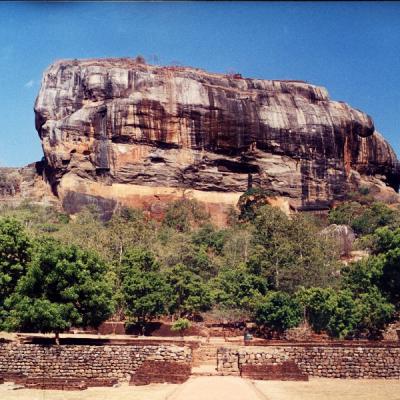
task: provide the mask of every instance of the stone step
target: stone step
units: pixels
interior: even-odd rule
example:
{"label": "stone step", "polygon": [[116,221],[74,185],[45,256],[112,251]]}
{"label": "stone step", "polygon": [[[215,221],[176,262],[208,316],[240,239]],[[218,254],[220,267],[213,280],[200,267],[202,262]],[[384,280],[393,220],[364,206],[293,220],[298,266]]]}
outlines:
{"label": "stone step", "polygon": [[201,364],[200,366],[194,367],[192,369],[191,375],[194,376],[217,376],[222,374],[216,370],[216,365],[211,365]]}

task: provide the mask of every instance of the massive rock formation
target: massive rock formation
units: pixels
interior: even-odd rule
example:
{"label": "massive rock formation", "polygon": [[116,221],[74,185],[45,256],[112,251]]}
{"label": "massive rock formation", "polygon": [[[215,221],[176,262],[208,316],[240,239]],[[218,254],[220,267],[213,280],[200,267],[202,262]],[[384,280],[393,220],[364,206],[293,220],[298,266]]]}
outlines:
{"label": "massive rock formation", "polygon": [[128,59],[96,59],[77,61],[59,61],[50,66],[44,74],[41,89],[35,104],[36,124],[42,143],[47,166],[46,172],[54,190],[67,210],[74,212],[83,204],[95,202],[104,208],[112,209],[118,202],[148,208],[153,211],[166,200],[178,197],[184,193],[205,202],[212,213],[221,217],[221,211],[236,203],[240,195],[250,186],[266,188],[296,210],[326,209],[336,200],[341,200],[349,190],[366,185],[378,196],[395,201],[400,178],[396,155],[389,145],[376,130],[370,117],[344,103],[330,100],[325,89],[300,81],[282,81],[246,79],[238,75],[212,74],[195,68],[150,66]]}

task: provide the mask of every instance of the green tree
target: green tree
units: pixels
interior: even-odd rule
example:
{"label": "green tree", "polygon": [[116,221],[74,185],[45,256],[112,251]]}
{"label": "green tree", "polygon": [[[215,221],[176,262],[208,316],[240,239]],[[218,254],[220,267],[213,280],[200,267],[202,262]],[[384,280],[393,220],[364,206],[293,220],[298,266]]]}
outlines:
{"label": "green tree", "polygon": [[159,265],[152,253],[141,248],[130,248],[122,259],[122,275],[121,298],[127,316],[130,322],[140,323],[144,335],[146,323],[166,313],[167,313],[171,295],[171,289],[168,285],[163,275],[161,274]]}
{"label": "green tree", "polygon": [[338,254],[334,245],[326,238],[319,234],[318,228],[306,217],[301,215],[296,215],[290,218],[277,208],[269,206],[264,206],[258,209],[256,216],[252,222],[253,228],[249,259],[247,265],[252,273],[265,277],[272,289],[294,292],[301,287],[324,286],[331,285],[335,280],[335,274],[338,268]]}
{"label": "green tree", "polygon": [[386,295],[390,302],[394,304],[399,311],[400,309],[400,246],[390,250],[384,254],[382,269],[382,275],[378,286],[385,295]]}
{"label": "green tree", "polygon": [[6,315],[4,304],[7,298],[12,295],[19,280],[25,273],[32,254],[31,243],[22,225],[14,219],[8,218],[1,218],[0,221],[0,326]]}
{"label": "green tree", "polygon": [[130,273],[125,276],[122,287],[123,297],[127,316],[129,321],[137,323],[142,327],[142,332],[144,335],[146,323],[166,313],[171,291],[160,273],[153,271],[149,272],[133,269]]}
{"label": "green tree", "polygon": [[71,327],[84,327],[89,326],[96,327],[109,317],[113,311],[111,286],[105,278],[106,264],[93,252],[84,251],[75,246],[64,246],[52,239],[43,239],[35,242],[35,249],[33,258],[25,275],[21,277],[14,293],[7,301],[11,312],[6,322],[8,328],[26,331],[55,332],[56,336]]}
{"label": "green tree", "polygon": [[249,311],[253,310],[255,305],[260,298],[266,294],[267,290],[265,279],[249,272],[245,265],[242,264],[235,268],[223,268],[212,283],[214,302],[220,308],[233,310],[236,309]]}
{"label": "green tree", "polygon": [[208,247],[206,243],[192,240],[192,236],[188,233],[178,232],[171,228],[163,227],[160,231],[158,237],[158,242],[154,246],[155,250],[159,256],[160,263],[167,268],[171,268],[178,264],[182,264],[190,271],[198,275],[203,279],[208,279],[216,275],[218,267],[217,262],[218,256]]}
{"label": "green tree", "polygon": [[270,333],[276,332],[277,333],[282,333],[286,330],[296,326],[301,322],[301,309],[296,299],[283,292],[269,292],[260,302],[256,307],[254,315],[254,319],[257,325]]}
{"label": "green tree", "polygon": [[173,289],[170,307],[170,312],[181,317],[185,316],[190,317],[199,312],[206,311],[211,307],[211,298],[209,290],[200,277],[188,270],[184,265],[179,264],[166,271],[167,284]]}
{"label": "green tree", "polygon": [[337,338],[343,338],[354,332],[359,321],[359,316],[357,313],[356,305],[353,294],[349,289],[336,291],[331,288],[312,288],[299,294],[300,303],[304,307],[306,316],[310,324],[317,333],[325,331],[331,336]]}
{"label": "green tree", "polygon": [[184,197],[170,203],[167,208],[163,222],[165,226],[172,228],[180,232],[189,232],[193,226],[202,224],[209,219],[209,215],[206,212],[203,206],[198,201],[190,199]]}
{"label": "green tree", "polygon": [[225,243],[226,235],[226,230],[219,230],[214,227],[211,223],[206,223],[197,230],[192,233],[192,240],[193,244],[199,247],[203,246],[204,247],[211,250],[217,254],[221,254]]}
{"label": "green tree", "polygon": [[343,203],[329,211],[328,219],[330,224],[345,225],[352,226],[353,221],[364,214],[364,207],[359,203],[355,201],[349,201]]}
{"label": "green tree", "polygon": [[394,211],[385,204],[380,202],[375,202],[370,206],[365,208],[363,214],[354,219],[351,225],[355,232],[364,235],[373,233],[377,228],[385,226],[390,224],[393,218]]}
{"label": "green tree", "polygon": [[348,265],[342,269],[342,286],[349,289],[356,295],[367,292],[374,287],[380,288],[380,283],[382,280],[383,268],[385,261],[385,257],[382,253],[381,255],[368,257],[354,263]]}
{"label": "green tree", "polygon": [[326,329],[329,323],[331,317],[334,304],[331,300],[334,296],[335,292],[332,288],[320,288],[308,288],[297,293],[297,297],[301,306],[303,307],[304,316],[307,320],[314,331],[320,333]]}
{"label": "green tree", "polygon": [[106,223],[105,227],[107,233],[105,243],[105,247],[115,263],[120,265],[126,251],[133,246],[145,247],[149,247],[153,239],[154,228],[154,224],[147,220],[142,211],[126,207],[121,207],[116,211],[111,220]]}
{"label": "green tree", "polygon": [[268,204],[268,197],[275,197],[276,193],[270,190],[266,190],[261,188],[250,188],[240,197],[238,203],[238,207],[240,211],[239,218],[242,221],[250,221],[255,218],[259,208]]}
{"label": "green tree", "polygon": [[362,235],[372,234],[377,228],[386,226],[391,224],[397,215],[395,210],[380,202],[375,202],[368,205],[363,205],[357,202],[352,201],[343,203],[329,212],[329,222],[336,224],[343,224],[351,226],[352,228],[357,234]]}
{"label": "green tree", "polygon": [[331,315],[328,323],[326,329],[329,335],[336,338],[344,338],[354,331],[358,321],[358,316],[355,311],[355,302],[352,293],[347,290],[342,290],[335,293],[335,295],[331,297],[332,307]]}
{"label": "green tree", "polygon": [[366,336],[372,339],[381,338],[382,332],[389,322],[391,322],[394,316],[395,308],[379,291],[376,287],[372,287],[366,292],[359,295],[355,302],[355,315],[357,315],[358,320],[356,326],[357,335]]}
{"label": "green tree", "polygon": [[400,304],[400,229],[392,231],[386,228],[376,230],[376,247],[378,250],[378,254],[367,258],[351,265],[347,267],[343,270],[343,281],[345,286],[358,293],[368,292],[369,289],[375,287],[399,310]]}
{"label": "green tree", "polygon": [[0,221],[0,302],[10,295],[14,290],[19,278],[25,273],[27,264],[28,264],[31,258],[31,243],[24,229],[20,223],[14,219],[6,218],[1,218]]}
{"label": "green tree", "polygon": [[373,244],[372,249],[373,253],[376,254],[384,253],[397,248],[400,248],[400,228],[394,229],[390,229],[388,226],[376,229],[372,236],[372,240]]}

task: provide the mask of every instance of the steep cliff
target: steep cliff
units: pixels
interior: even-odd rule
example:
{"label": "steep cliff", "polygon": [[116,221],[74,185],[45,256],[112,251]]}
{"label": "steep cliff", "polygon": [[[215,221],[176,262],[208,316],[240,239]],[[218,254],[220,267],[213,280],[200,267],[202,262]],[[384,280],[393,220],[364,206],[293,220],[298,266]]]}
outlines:
{"label": "steep cliff", "polygon": [[370,117],[344,103],[330,100],[325,89],[304,82],[245,79],[238,75],[212,74],[195,68],[149,66],[127,59],[97,59],[77,61],[59,61],[50,66],[45,73],[35,106],[36,124],[48,166],[46,172],[54,190],[61,199],[66,209],[73,212],[86,203],[96,202],[102,207],[112,209],[117,202],[144,207],[154,211],[165,201],[186,193],[205,202],[213,214],[218,214],[234,203],[250,185],[269,189],[295,209],[322,209],[343,198],[348,191],[361,186],[369,186],[379,196],[395,202],[400,179],[397,158],[390,146],[375,129]]}

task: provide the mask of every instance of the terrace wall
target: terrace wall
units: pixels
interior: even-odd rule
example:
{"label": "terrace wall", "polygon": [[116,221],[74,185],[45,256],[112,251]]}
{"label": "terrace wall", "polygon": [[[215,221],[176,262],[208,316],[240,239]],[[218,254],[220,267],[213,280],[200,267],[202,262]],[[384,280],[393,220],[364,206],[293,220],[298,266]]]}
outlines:
{"label": "terrace wall", "polygon": [[19,377],[38,378],[57,378],[94,380],[105,378],[114,378],[120,381],[129,381],[132,375],[141,365],[145,361],[169,362],[186,364],[191,363],[192,351],[190,346],[165,343],[158,343],[149,344],[143,343],[119,345],[75,345],[24,344],[11,342],[9,343],[0,343],[0,376],[14,380]]}
{"label": "terrace wall", "polygon": [[[254,370],[259,370],[259,366],[264,366],[267,372],[270,365],[271,372],[278,365],[290,365],[293,361],[302,373],[309,376],[336,378],[381,378],[400,379],[400,344],[353,345],[337,345],[333,344],[323,345],[255,346],[243,346],[236,349],[229,348],[219,348],[217,355],[218,359],[217,370],[226,375],[241,373],[244,368],[248,376],[249,366],[256,366]],[[268,373],[264,379],[268,379]]]}

